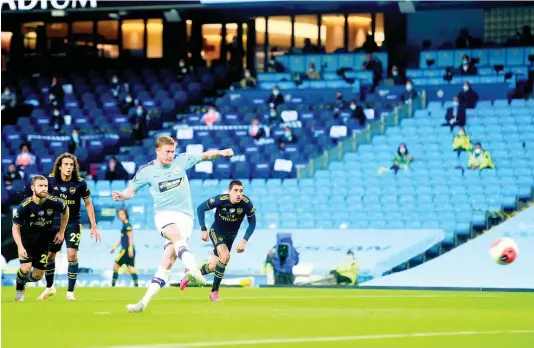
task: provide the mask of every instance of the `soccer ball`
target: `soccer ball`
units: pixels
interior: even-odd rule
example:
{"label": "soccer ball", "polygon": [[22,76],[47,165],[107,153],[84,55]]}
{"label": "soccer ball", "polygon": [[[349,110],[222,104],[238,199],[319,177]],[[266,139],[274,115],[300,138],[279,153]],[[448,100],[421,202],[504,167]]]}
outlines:
{"label": "soccer ball", "polygon": [[490,254],[492,259],[496,262],[501,265],[507,265],[513,263],[517,257],[519,252],[518,247],[514,240],[510,238],[500,238],[493,242],[490,248]]}

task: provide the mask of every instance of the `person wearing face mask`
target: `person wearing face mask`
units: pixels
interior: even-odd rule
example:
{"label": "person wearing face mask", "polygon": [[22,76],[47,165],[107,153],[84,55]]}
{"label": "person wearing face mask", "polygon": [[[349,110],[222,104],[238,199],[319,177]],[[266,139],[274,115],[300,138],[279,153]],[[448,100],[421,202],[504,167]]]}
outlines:
{"label": "person wearing face mask", "polygon": [[411,163],[414,159],[409,153],[406,144],[401,143],[398,148],[397,152],[395,156],[393,165],[389,168],[383,167],[378,170],[378,174],[380,175],[386,171],[393,170],[396,175],[400,169],[408,170]]}
{"label": "person wearing face mask", "polygon": [[52,82],[49,88],[49,100],[50,104],[55,106],[62,107],[63,105],[64,97],[64,93],[63,88],[61,84],[59,84],[58,80],[56,77],[52,77]]}
{"label": "person wearing face mask", "polygon": [[284,66],[281,63],[276,60],[275,56],[271,55],[269,59],[266,67],[266,71],[269,72],[284,72],[285,70]]}
{"label": "person wearing face mask", "polygon": [[412,103],[419,95],[415,89],[414,90],[413,85],[411,81],[406,82],[406,88],[404,92],[403,92],[401,96],[401,100],[408,104]]}
{"label": "person wearing face mask", "polygon": [[53,107],[52,112],[50,124],[54,129],[56,132],[61,131],[62,127],[64,124],[64,118],[61,112],[58,107]]}
{"label": "person wearing face mask", "polygon": [[457,74],[461,76],[474,76],[478,74],[477,68],[473,65],[469,57],[470,56],[464,55],[462,59],[462,65],[459,66],[457,70]]}
{"label": "person wearing face mask", "polygon": [[81,147],[80,131],[78,128],[74,128],[71,133],[71,137],[68,144],[68,152],[72,154],[75,154],[76,150]]}
{"label": "person wearing face mask", "polygon": [[30,148],[28,144],[22,144],[20,148],[21,150],[20,154],[18,155],[16,159],[15,164],[20,167],[25,167],[30,165],[34,165],[36,162],[36,156],[32,154]]}
{"label": "person wearing face mask", "polygon": [[128,92],[128,84],[126,83],[121,83],[117,75],[113,75],[112,80],[110,86],[112,94],[115,99],[119,99],[120,95]]}
{"label": "person wearing face mask", "polygon": [[296,143],[297,142],[297,138],[292,131],[292,129],[291,128],[286,126],[284,132],[284,134],[278,139],[279,143],[283,143],[282,142],[286,144]]}
{"label": "person wearing face mask", "polygon": [[458,126],[463,127],[466,123],[466,110],[464,106],[460,106],[459,102],[458,97],[454,96],[452,106],[447,109],[445,117],[446,122],[441,126],[449,126],[452,133],[454,127]]}
{"label": "person wearing face mask", "polygon": [[186,62],[183,58],[179,60],[178,67],[178,78],[180,81],[182,80],[184,76],[188,75],[191,71],[191,69],[187,64]]}
{"label": "person wearing face mask", "polygon": [[477,102],[479,98],[478,94],[476,93],[468,82],[464,82],[461,93],[460,91],[457,97],[458,97],[459,105],[465,107],[463,108],[467,108],[472,109],[476,107]]}
{"label": "person wearing face mask", "polygon": [[207,112],[205,113],[201,119],[201,123],[202,122],[207,126],[211,126],[216,123],[221,119],[221,114],[216,110],[215,105],[210,105]]}
{"label": "person wearing face mask", "polygon": [[131,109],[135,107],[135,101],[131,95],[129,94],[128,94],[121,100],[120,105],[121,114],[127,114],[129,113]]}
{"label": "person wearing face mask", "polygon": [[137,105],[137,107],[131,112],[129,121],[133,126],[133,133],[135,141],[140,141],[148,135],[148,129],[146,115],[145,111],[142,105]]}
{"label": "person wearing face mask", "polygon": [[241,88],[246,89],[256,88],[257,84],[257,83],[256,79],[252,76],[250,71],[249,69],[245,69],[244,76],[240,83],[241,87]]}
{"label": "person wearing face mask", "polygon": [[268,114],[264,118],[264,122],[265,120],[266,124],[272,127],[273,126],[277,126],[282,120],[276,109],[277,108],[271,107]]}
{"label": "person wearing face mask", "polygon": [[349,107],[351,115],[350,118],[358,120],[360,126],[364,126],[366,121],[366,117],[363,109],[359,104],[358,106],[355,100],[351,100],[350,103]]}
{"label": "person wearing face mask", "polygon": [[276,109],[279,105],[284,103],[284,98],[280,91],[278,86],[275,86],[272,91],[272,93],[267,102],[269,104],[270,108],[274,108],[273,107]]}
{"label": "person wearing face mask", "polygon": [[467,135],[464,127],[460,127],[458,132],[453,141],[452,147],[455,152],[457,152],[459,158],[462,152],[467,151],[465,152],[470,152],[473,148],[470,137]]}
{"label": "person wearing face mask", "polygon": [[481,144],[477,143],[475,146],[474,151],[470,154],[468,163],[468,167],[473,170],[494,169],[494,165],[492,161],[491,156],[489,152],[483,149]]}
{"label": "person wearing face mask", "polygon": [[398,67],[395,65],[393,65],[391,71],[391,78],[393,81],[394,85],[404,85],[406,84],[406,80],[404,76],[401,74],[400,73]]}
{"label": "person wearing face mask", "polygon": [[320,73],[316,70],[315,65],[314,63],[310,63],[308,67],[307,76],[308,79],[311,80],[319,80],[321,77]]}
{"label": "person wearing face mask", "polygon": [[16,94],[12,92],[10,88],[6,86],[3,93],[1,95],[1,100],[2,110],[13,108],[16,106],[17,101]]}
{"label": "person wearing face mask", "polygon": [[333,106],[334,108],[334,118],[336,118],[337,119],[341,110],[344,110],[348,108],[348,104],[343,98],[343,93],[338,91],[336,94],[336,99]]}

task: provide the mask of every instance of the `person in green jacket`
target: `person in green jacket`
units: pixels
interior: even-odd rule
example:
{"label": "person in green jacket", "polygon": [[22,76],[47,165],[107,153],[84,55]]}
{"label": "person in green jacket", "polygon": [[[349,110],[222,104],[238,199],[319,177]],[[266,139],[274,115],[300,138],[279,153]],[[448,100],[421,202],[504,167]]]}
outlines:
{"label": "person in green jacket", "polygon": [[359,266],[354,254],[350,249],[347,253],[347,258],[330,271],[330,275],[334,278],[337,285],[357,285],[357,280],[359,272]]}
{"label": "person in green jacket", "polygon": [[381,175],[385,171],[393,170],[396,175],[400,168],[405,170],[409,169],[411,163],[414,159],[409,153],[406,144],[401,143],[398,148],[397,152],[394,158],[394,164],[389,168],[390,169],[383,167],[378,170],[378,174]]}
{"label": "person in green jacket", "polygon": [[459,158],[462,151],[470,152],[473,148],[470,137],[466,134],[464,127],[461,127],[458,132],[458,133],[454,138],[452,146],[453,150],[457,152],[458,156]]}
{"label": "person in green jacket", "polygon": [[469,157],[468,167],[473,170],[482,170],[487,168],[494,169],[494,165],[492,161],[491,156],[489,152],[483,149],[481,144],[477,143],[474,150]]}

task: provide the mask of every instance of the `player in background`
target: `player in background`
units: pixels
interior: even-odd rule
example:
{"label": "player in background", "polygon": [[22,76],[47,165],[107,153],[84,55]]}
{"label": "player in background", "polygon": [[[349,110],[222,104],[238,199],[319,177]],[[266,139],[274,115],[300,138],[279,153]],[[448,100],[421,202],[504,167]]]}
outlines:
{"label": "player in background", "polygon": [[[69,219],[69,208],[64,202],[56,197],[48,196],[48,180],[43,176],[38,175],[32,178],[31,184],[32,196],[24,199],[17,208],[13,216],[12,234],[18,249],[18,253],[21,266],[17,273],[16,284],[16,301],[25,301],[25,284],[28,282],[35,282],[42,279],[47,263],[49,246],[52,234],[55,233],[52,243],[60,245],[63,241],[66,227]],[[53,229],[54,218],[56,215],[60,216],[60,226],[58,230]]]}
{"label": "player in background", "polygon": [[147,185],[154,200],[154,217],[156,227],[163,237],[168,240],[164,248],[164,255],[160,266],[149,285],[145,295],[139,303],[127,305],[128,311],[132,313],[141,312],[145,309],[153,296],[169,281],[171,269],[176,259],[180,259],[188,271],[187,277],[196,283],[205,284],[205,280],[197,266],[193,254],[187,249],[187,241],[193,231],[193,210],[190,187],[186,171],[201,161],[207,161],[216,159],[222,156],[227,157],[233,157],[233,149],[219,150],[212,150],[196,155],[184,153],[175,157],[177,143],[170,136],[161,136],[156,139],[155,148],[157,158],[139,169],[127,188],[122,192],[112,192],[113,200],[121,201],[133,198],[136,193]]}
{"label": "player in background", "polygon": [[[69,221],[65,233],[65,242],[67,246],[68,270],[68,279],[67,300],[75,300],[74,292],[78,271],[78,250],[81,239],[81,235],[82,231],[80,210],[81,206],[81,201],[83,198],[91,225],[91,229],[90,236],[100,242],[101,238],[97,228],[94,209],[90,195],[90,191],[84,179],[80,177],[78,161],[76,157],[69,153],[64,153],[55,160],[52,173],[48,176],[49,184],[49,193],[63,200],[69,207],[70,212]],[[62,244],[53,244],[49,250],[48,261],[45,273],[46,283],[46,288],[42,294],[38,297],[38,300],[45,300],[57,292],[54,286],[55,264],[56,254],[61,250]],[[54,226],[54,230],[58,232],[60,220],[56,218]]]}
{"label": "player in background", "polygon": [[[219,195],[209,199],[198,206],[197,213],[201,229],[201,239],[207,242],[209,237],[215,248],[213,259],[201,267],[201,272],[204,275],[214,272],[215,274],[210,296],[211,301],[216,302],[220,302],[219,289],[226,267],[230,259],[230,252],[234,241],[237,236],[240,227],[246,214],[249,225],[242,240],[238,243],[237,252],[242,253],[245,249],[246,244],[253,233],[256,225],[255,209],[249,198],[243,194],[244,189],[241,181],[237,180],[233,180],[229,185],[229,190],[228,194]],[[208,233],[205,223],[205,212],[216,208],[215,215],[215,220]],[[185,277],[180,284],[180,289],[183,290],[187,285],[189,280]]]}
{"label": "player in background", "polygon": [[122,247],[122,248],[114,263],[113,268],[112,287],[114,287],[118,278],[118,271],[123,264],[126,264],[134,282],[135,287],[138,287],[138,276],[135,267],[135,252],[132,226],[129,221],[129,216],[127,210],[124,208],[120,208],[117,214],[119,219],[123,224],[121,231],[119,242],[110,250],[112,254],[118,247]]}

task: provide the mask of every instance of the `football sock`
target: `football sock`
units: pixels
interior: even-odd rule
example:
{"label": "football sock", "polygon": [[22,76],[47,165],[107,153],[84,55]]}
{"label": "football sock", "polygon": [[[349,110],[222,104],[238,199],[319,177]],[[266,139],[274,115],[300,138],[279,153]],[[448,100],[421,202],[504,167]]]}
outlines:
{"label": "football sock", "polygon": [[209,269],[209,264],[211,263],[207,262],[209,263],[204,264],[200,269],[202,275],[206,275],[212,273]]}
{"label": "football sock", "polygon": [[37,282],[38,280],[35,276],[33,272],[30,272],[30,274],[28,274],[26,278],[26,282]]}
{"label": "football sock", "polygon": [[186,268],[193,272],[198,272],[199,270],[193,255],[184,245],[178,247],[178,251],[175,246],[175,250],[178,257],[182,262]]}
{"label": "football sock", "polygon": [[118,277],[118,271],[113,271],[112,280],[112,286],[113,288],[116,284]]}
{"label": "football sock", "polygon": [[76,283],[78,271],[78,260],[73,260],[75,261],[69,261],[68,264],[68,292],[73,292]]}
{"label": "football sock", "polygon": [[141,302],[145,307],[146,307],[154,295],[155,296],[161,289],[168,281],[170,277],[170,270],[167,270],[160,267],[153,277]]}
{"label": "football sock", "polygon": [[16,284],[16,290],[19,291],[23,291],[26,283],[28,274],[23,273],[21,269],[19,269],[17,273]]}
{"label": "football sock", "polygon": [[220,284],[224,275],[226,264],[225,264],[220,261],[218,261],[216,265],[215,271],[215,275],[212,288],[212,292],[214,291],[218,291],[219,289]]}
{"label": "football sock", "polygon": [[138,287],[139,286],[138,281],[138,277],[137,273],[132,273],[131,276],[133,280],[135,288],[136,287]]}
{"label": "football sock", "polygon": [[46,285],[47,289],[52,287],[54,283],[55,269],[55,259],[50,259],[50,257],[46,266],[45,273]]}

